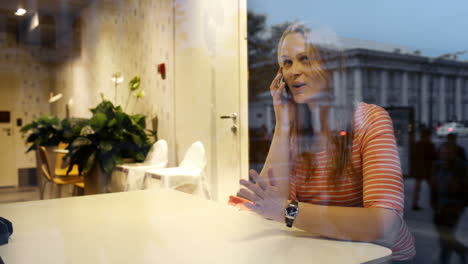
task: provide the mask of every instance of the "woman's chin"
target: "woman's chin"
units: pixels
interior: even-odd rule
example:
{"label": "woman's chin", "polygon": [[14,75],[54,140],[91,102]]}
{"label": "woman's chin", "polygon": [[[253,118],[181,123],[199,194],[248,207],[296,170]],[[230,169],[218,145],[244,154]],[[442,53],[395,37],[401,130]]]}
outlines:
{"label": "woman's chin", "polygon": [[294,100],[297,104],[304,104],[312,102],[314,100],[314,96],[303,94],[297,94],[293,96]]}
{"label": "woman's chin", "polygon": [[295,102],[298,104],[313,103],[319,101],[328,101],[330,98],[330,94],[326,92],[324,92],[320,91],[322,92],[318,92],[311,94],[295,94],[293,97]]}
{"label": "woman's chin", "polygon": [[307,101],[305,98],[298,96],[300,97],[295,96],[294,98],[294,102],[298,104],[303,104],[308,103],[308,99]]}

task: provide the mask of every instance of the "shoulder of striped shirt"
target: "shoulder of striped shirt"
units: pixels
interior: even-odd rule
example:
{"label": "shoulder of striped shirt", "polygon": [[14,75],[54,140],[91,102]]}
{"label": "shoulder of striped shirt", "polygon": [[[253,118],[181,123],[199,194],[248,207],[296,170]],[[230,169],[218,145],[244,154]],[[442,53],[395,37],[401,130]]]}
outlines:
{"label": "shoulder of striped shirt", "polygon": [[369,125],[378,121],[381,121],[382,118],[391,121],[391,119],[387,111],[383,107],[373,104],[368,104],[364,102],[359,102],[356,108],[354,118],[354,130],[356,135],[362,135],[367,129]]}
{"label": "shoulder of striped shirt", "polygon": [[366,119],[366,121],[369,121],[369,119],[373,119],[383,117],[389,117],[389,115],[387,111],[382,107],[374,104],[369,104],[362,102],[361,101],[356,109],[355,119],[361,117]]}

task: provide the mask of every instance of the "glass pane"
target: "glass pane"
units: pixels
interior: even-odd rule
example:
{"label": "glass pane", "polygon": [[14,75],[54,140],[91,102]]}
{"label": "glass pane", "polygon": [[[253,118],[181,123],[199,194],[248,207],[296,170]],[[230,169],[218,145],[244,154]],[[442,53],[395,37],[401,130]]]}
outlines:
{"label": "glass pane", "polygon": [[[248,1],[249,46],[249,75],[250,167],[266,173],[266,168],[288,173],[290,179],[296,179],[289,192],[289,197],[305,203],[368,208],[376,207],[394,210],[401,215],[415,240],[415,249],[408,237],[402,238],[404,231],[400,229],[400,246],[391,245],[394,260],[413,259],[413,263],[457,263],[466,261],[468,222],[465,207],[466,203],[468,178],[465,151],[468,133],[464,127],[468,124],[465,103],[468,57],[465,37],[457,33],[467,28],[468,22],[457,7],[434,2],[408,2],[376,3],[369,1],[339,3],[335,1],[321,2],[297,1],[290,5],[279,1]],[[280,95],[275,105],[274,92],[278,89],[280,94],[283,87],[272,81],[279,70],[292,91],[292,100]],[[334,117],[341,107],[355,112],[350,130],[332,128],[350,116],[342,114]],[[355,167],[354,175],[361,180],[362,194],[344,186],[353,179],[344,167]],[[284,106],[296,107],[294,114],[287,118],[281,114]],[[282,170],[273,161],[287,162],[288,151],[291,170]],[[290,144],[284,143],[283,156],[276,156],[284,133]],[[320,86],[320,75],[316,65],[325,71],[325,85]],[[334,176],[344,181],[340,184],[321,182]],[[350,223],[361,215],[356,211],[351,211]],[[334,137],[342,132],[349,141]],[[329,94],[332,100],[319,95],[321,91]],[[309,55],[306,65],[301,59],[304,54]],[[337,228],[330,216],[328,226]],[[321,160],[322,151],[327,154],[327,161]],[[353,228],[343,230],[353,237]],[[336,215],[341,215],[346,209],[339,208]],[[395,197],[405,203],[398,206]],[[369,147],[373,149],[372,155],[365,150]],[[337,233],[329,232],[330,237],[337,237]],[[373,198],[374,191],[382,195]],[[383,134],[390,134],[386,142]],[[353,161],[346,165],[346,157]],[[442,34],[433,34],[438,28]],[[391,124],[387,133],[384,127]],[[387,123],[387,113],[392,123]]]}

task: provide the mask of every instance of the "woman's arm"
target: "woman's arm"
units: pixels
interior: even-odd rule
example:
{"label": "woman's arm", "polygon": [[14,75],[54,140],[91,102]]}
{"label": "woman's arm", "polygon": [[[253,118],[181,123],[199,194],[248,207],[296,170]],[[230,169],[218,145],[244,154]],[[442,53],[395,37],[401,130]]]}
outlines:
{"label": "woman's arm", "polygon": [[400,234],[400,229],[404,223],[401,217],[403,209],[403,185],[400,162],[393,130],[391,119],[388,114],[383,108],[376,106],[368,106],[362,125],[362,135],[360,152],[361,156],[363,193],[363,207],[347,207],[325,206],[302,203],[299,204],[299,214],[294,224],[298,228],[330,238],[374,242],[390,247],[394,245]]}
{"label": "woman's arm", "polygon": [[402,221],[397,212],[389,209],[372,207],[370,208],[348,207],[327,206],[317,205],[306,203],[299,203],[299,213],[294,222],[294,226],[313,234],[325,237],[337,239],[359,241],[374,242],[390,248],[393,245],[398,237],[399,231]]}
{"label": "woman's arm", "polygon": [[[294,226],[316,235],[337,239],[373,242],[392,247],[400,235],[400,229],[404,223],[401,217],[403,209],[403,185],[399,160],[390,117],[382,108],[374,107],[368,111],[364,122],[365,126],[361,144],[362,170],[361,178],[363,183],[363,207],[344,207],[317,205],[305,203],[299,203],[299,213],[294,222]],[[280,195],[275,195],[276,183],[270,180],[269,184],[263,183],[263,188],[247,182],[240,182],[255,195],[249,196],[257,205],[248,207],[264,216],[274,219],[280,222],[284,222],[284,210],[288,202],[280,199]],[[277,179],[272,176],[280,173],[272,169],[269,176],[273,179]]]}
{"label": "woman's arm", "polygon": [[277,182],[279,191],[284,199],[288,199],[289,193],[289,177],[291,169],[291,164],[289,155],[290,147],[289,148],[290,141],[290,137],[289,128],[287,127],[276,126],[271,145],[263,168],[259,176],[266,180],[268,177],[268,169],[271,168],[275,173],[275,181]]}
{"label": "woman's arm", "polygon": [[289,195],[289,176],[291,171],[290,150],[290,130],[294,115],[295,104],[292,99],[288,100],[282,97],[285,89],[285,83],[280,81],[282,77],[281,68],[270,85],[270,91],[272,96],[274,109],[275,113],[276,123],[271,145],[263,168],[259,176],[264,179],[268,179],[268,169],[274,169],[276,178],[275,179],[281,194],[286,200]]}
{"label": "woman's arm", "polygon": [[[377,243],[387,247],[392,247],[395,243],[398,237],[401,225],[404,224],[398,213],[392,209],[373,207],[368,208],[356,207],[345,207],[317,205],[299,202],[299,212],[294,222],[294,226],[315,235],[336,239],[347,240],[371,242]],[[269,219],[272,219],[282,223],[285,223],[285,208],[290,202],[283,198],[279,191],[274,175],[273,170],[269,169],[267,174],[269,179],[260,178],[256,173],[251,173],[252,178],[256,180],[258,184],[254,184],[245,180],[241,180],[241,184],[247,188],[240,191],[246,198],[254,202],[256,204],[245,204],[246,207]]]}

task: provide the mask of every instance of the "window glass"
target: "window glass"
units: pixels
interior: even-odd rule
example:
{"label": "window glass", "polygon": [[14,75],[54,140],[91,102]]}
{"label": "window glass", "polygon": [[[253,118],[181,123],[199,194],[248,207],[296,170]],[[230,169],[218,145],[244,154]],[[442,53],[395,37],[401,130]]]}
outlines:
{"label": "window glass", "polygon": [[11,245],[0,245],[0,263],[136,262],[215,263],[287,262],[360,263],[466,263],[468,249],[468,217],[465,209],[468,199],[468,170],[465,149],[468,145],[468,65],[466,2],[458,1],[449,4],[435,1],[377,1],[177,0],[0,0],[0,180],[0,238]]}

